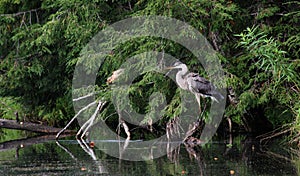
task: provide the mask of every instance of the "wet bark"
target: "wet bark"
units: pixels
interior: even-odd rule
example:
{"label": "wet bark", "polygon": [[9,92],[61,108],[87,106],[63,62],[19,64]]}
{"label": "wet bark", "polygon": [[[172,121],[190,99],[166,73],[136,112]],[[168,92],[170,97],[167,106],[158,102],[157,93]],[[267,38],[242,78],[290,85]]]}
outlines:
{"label": "wet bark", "polygon": [[[18,122],[15,120],[0,119],[0,128],[14,129],[19,130],[23,130],[40,133],[51,134],[55,134],[62,130],[61,128],[57,128],[40,124],[33,123],[29,122]],[[66,130],[65,133],[68,134],[76,133],[75,131],[71,130]]]}

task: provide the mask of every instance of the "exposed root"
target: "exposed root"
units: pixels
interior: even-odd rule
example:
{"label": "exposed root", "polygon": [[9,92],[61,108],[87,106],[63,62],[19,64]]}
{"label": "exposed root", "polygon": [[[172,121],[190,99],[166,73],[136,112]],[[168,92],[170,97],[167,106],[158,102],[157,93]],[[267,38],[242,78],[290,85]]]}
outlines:
{"label": "exposed root", "polygon": [[200,125],[200,120],[197,120],[197,121],[192,124],[194,125],[190,124],[189,126],[189,130],[186,132],[185,137],[183,140],[184,143],[189,137],[191,137],[198,128]]}
{"label": "exposed root", "polygon": [[228,123],[229,129],[229,133],[232,133],[232,121],[228,116],[226,119]]}
{"label": "exposed root", "polygon": [[179,160],[180,146],[176,146],[176,148],[168,142],[167,145],[167,156],[170,161],[176,164],[179,164]]}
{"label": "exposed root", "polygon": [[193,158],[198,162],[199,169],[199,173],[197,173],[201,176],[206,175],[205,172],[205,164],[202,158],[203,158],[203,154],[199,151],[196,150],[195,147],[193,147],[185,143],[184,143],[186,150],[189,154],[190,159],[194,159]]}
{"label": "exposed root", "polygon": [[201,120],[198,120],[192,124],[189,125],[189,128],[187,132],[185,132],[185,135],[183,139],[181,138],[180,137],[180,127],[179,118],[177,117],[168,122],[166,125],[166,134],[168,141],[175,138],[180,139],[182,139],[182,142],[192,146],[198,145],[199,144],[203,142],[201,140],[194,137],[191,136],[199,129],[201,122]]}
{"label": "exposed root", "polygon": [[260,139],[260,143],[261,143],[267,140],[271,140],[271,139],[279,136],[285,134],[290,133],[292,130],[293,129],[289,126],[285,126],[278,128],[272,131],[256,137],[259,139]]}
{"label": "exposed root", "polygon": [[171,138],[175,137],[179,138],[180,137],[179,124],[179,119],[180,118],[176,117],[172,119],[166,124],[166,133],[168,141],[170,141]]}
{"label": "exposed root", "polygon": [[203,143],[200,139],[190,136],[184,141],[184,144],[190,146],[190,147],[194,147],[195,146]]}

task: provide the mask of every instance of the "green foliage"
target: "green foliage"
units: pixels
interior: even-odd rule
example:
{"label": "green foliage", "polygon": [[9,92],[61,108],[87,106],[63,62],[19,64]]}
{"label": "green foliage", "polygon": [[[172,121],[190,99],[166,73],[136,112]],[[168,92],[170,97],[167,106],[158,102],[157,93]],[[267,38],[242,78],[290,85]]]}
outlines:
{"label": "green foliage", "polygon": [[137,4],[138,11],[133,15],[159,15],[166,16],[178,19],[188,23],[198,30],[204,35],[211,41],[216,50],[222,50],[222,44],[227,45],[229,40],[232,35],[232,29],[234,25],[236,20],[240,17],[238,15],[240,12],[238,6],[234,3],[223,0],[213,1],[208,0],[196,1],[189,1],[185,0],[175,1],[145,1],[141,0]]}
{"label": "green foliage", "polygon": [[293,116],[292,110],[299,96],[295,90],[299,90],[299,76],[297,72],[297,63],[293,62],[292,59],[287,57],[287,52],[283,50],[284,46],[277,40],[271,37],[268,37],[267,33],[257,27],[248,28],[242,33],[237,35],[240,39],[239,43],[237,43],[237,47],[243,48],[243,53],[237,59],[239,63],[241,62],[244,64],[239,64],[237,68],[245,70],[242,72],[236,71],[236,74],[239,74],[240,81],[243,86],[239,88],[240,93],[239,100],[236,110],[231,110],[230,113],[237,113],[241,115],[252,108],[263,107],[266,115],[276,126],[280,125],[284,123],[290,122],[294,119]]}
{"label": "green foliage", "polygon": [[[263,81],[267,79],[269,75],[273,77],[271,78],[274,82],[275,86],[271,88],[277,89],[277,85],[285,81],[295,83],[299,80],[299,77],[295,70],[296,66],[293,62],[290,62],[291,59],[285,56],[287,52],[281,49],[280,43],[273,38],[268,38],[265,32],[259,32],[257,27],[255,28],[247,28],[247,33],[242,33],[236,36],[241,38],[237,46],[241,47],[245,49],[246,54],[240,57],[241,60],[250,64],[249,67],[250,70],[258,70],[255,81]],[[263,75],[259,73],[259,70],[264,71]],[[264,75],[267,74],[267,76]]]}
{"label": "green foliage", "polygon": [[0,117],[4,118],[5,119],[15,119],[15,114],[17,111],[20,117],[21,117],[25,115],[25,111],[21,103],[20,102],[20,98],[10,97],[0,97]]}
{"label": "green foliage", "polygon": [[[46,121],[49,125],[62,126],[74,115],[71,98],[73,72],[77,62],[82,62],[84,58],[80,57],[80,51],[83,55],[90,51],[84,47],[95,34],[107,26],[126,17],[146,15],[161,15],[175,18],[188,23],[198,30],[206,37],[218,54],[227,76],[224,82],[235,90],[238,103],[234,105],[228,105],[225,114],[241,124],[241,116],[259,107],[263,109],[264,115],[270,119],[276,127],[289,122],[295,124],[295,132],[300,128],[297,120],[299,116],[299,98],[300,45],[299,28],[300,3],[296,1],[228,1],[222,0],[212,1],[208,0],[196,1],[181,0],[177,1],[148,1],[142,0],[136,1],[126,0],[118,1],[96,0],[70,0],[47,0],[43,1],[35,0],[28,1],[12,0],[2,0],[0,6],[0,116],[9,119],[13,118],[16,110],[31,121]],[[207,75],[198,60],[185,48],[174,42],[154,37],[140,37],[121,43],[107,55],[103,64],[99,70],[95,86],[73,91],[77,95],[82,96],[95,91],[97,99],[110,100],[112,93],[110,88],[106,83],[106,79],[129,58],[148,51],[165,52],[186,63],[191,71],[198,72],[203,76]],[[134,80],[130,88],[124,91],[130,95],[131,105],[133,110],[142,114],[147,114],[143,122],[148,123],[157,111],[163,114],[159,125],[163,125],[165,120],[176,116],[186,109],[180,108],[180,91],[171,80],[158,73],[146,72]],[[100,116],[113,124],[118,120],[115,107],[110,103]],[[98,66],[97,56],[89,58],[85,68],[87,73]],[[133,70],[136,66],[143,68],[151,67],[147,62],[137,65],[133,64],[127,67]],[[164,100],[167,104],[166,108],[161,111],[157,109]],[[159,92],[167,98],[160,96],[153,100],[153,94]],[[181,36],[188,35],[194,35],[182,32]],[[109,42],[102,45],[110,45]]]}
{"label": "green foliage", "polygon": [[65,107],[60,102],[72,101],[69,96],[65,96],[70,91],[73,68],[74,65],[69,64],[74,62],[82,47],[98,29],[106,23],[101,18],[103,17],[98,13],[107,11],[103,3],[96,3],[88,1],[49,1],[41,3],[31,1],[21,3],[19,7],[12,12],[10,12],[8,6],[14,7],[15,2],[3,2],[0,8],[4,13],[13,13],[1,16],[1,31],[4,31],[0,38],[4,38],[0,44],[0,48],[4,48],[1,53],[0,66],[0,83],[1,87],[0,94],[6,96],[13,96],[22,97],[20,100],[30,112],[31,120],[46,120],[52,124],[63,120],[69,119],[73,113],[63,113]]}

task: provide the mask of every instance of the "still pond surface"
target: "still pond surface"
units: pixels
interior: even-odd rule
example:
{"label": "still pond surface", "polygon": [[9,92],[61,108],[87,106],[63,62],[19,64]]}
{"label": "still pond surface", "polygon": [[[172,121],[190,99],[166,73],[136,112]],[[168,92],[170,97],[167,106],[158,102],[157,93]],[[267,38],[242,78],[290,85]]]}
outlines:
{"label": "still pond surface", "polygon": [[[262,175],[266,176],[273,175],[298,175],[297,163],[290,153],[286,150],[280,147],[280,144],[275,142],[264,147],[260,146],[258,142],[246,136],[239,136],[234,138],[233,143],[229,145],[227,140],[219,139],[215,139],[202,147],[198,146],[193,148],[188,147],[182,144],[181,146],[169,154],[153,160],[143,161],[130,161],[122,160],[107,155],[95,146],[92,151],[82,147],[78,142],[72,138],[65,138],[57,142],[48,137],[40,137],[28,140],[4,142],[0,144],[0,175],[72,175],[140,175],[144,176],[151,175],[156,176],[160,175],[164,176],[169,175],[211,175],[215,176],[234,175],[249,176]],[[117,142],[115,141],[106,141],[109,142]]]}

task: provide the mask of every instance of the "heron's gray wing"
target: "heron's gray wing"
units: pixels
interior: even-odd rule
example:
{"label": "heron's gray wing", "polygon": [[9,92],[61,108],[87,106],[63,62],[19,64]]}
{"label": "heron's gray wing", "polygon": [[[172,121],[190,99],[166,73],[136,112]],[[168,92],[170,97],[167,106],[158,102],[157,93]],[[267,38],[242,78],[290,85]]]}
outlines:
{"label": "heron's gray wing", "polygon": [[196,73],[189,73],[186,77],[187,83],[190,91],[194,92],[195,93],[200,93],[206,95],[212,95],[212,90],[216,90],[215,89],[214,85],[213,85],[206,79],[200,76]]}
{"label": "heron's gray wing", "polygon": [[192,73],[194,72],[190,73],[187,75],[187,77],[191,77],[194,81],[200,82],[204,84],[211,84],[209,83],[211,82],[206,79],[202,77],[197,73]]}
{"label": "heron's gray wing", "polygon": [[218,102],[218,100],[224,99],[223,95],[217,91],[215,86],[209,81],[206,79],[200,76],[196,73],[191,73],[186,76],[186,78],[189,90],[194,93],[197,93],[202,94],[202,95],[211,97],[212,99]]}

